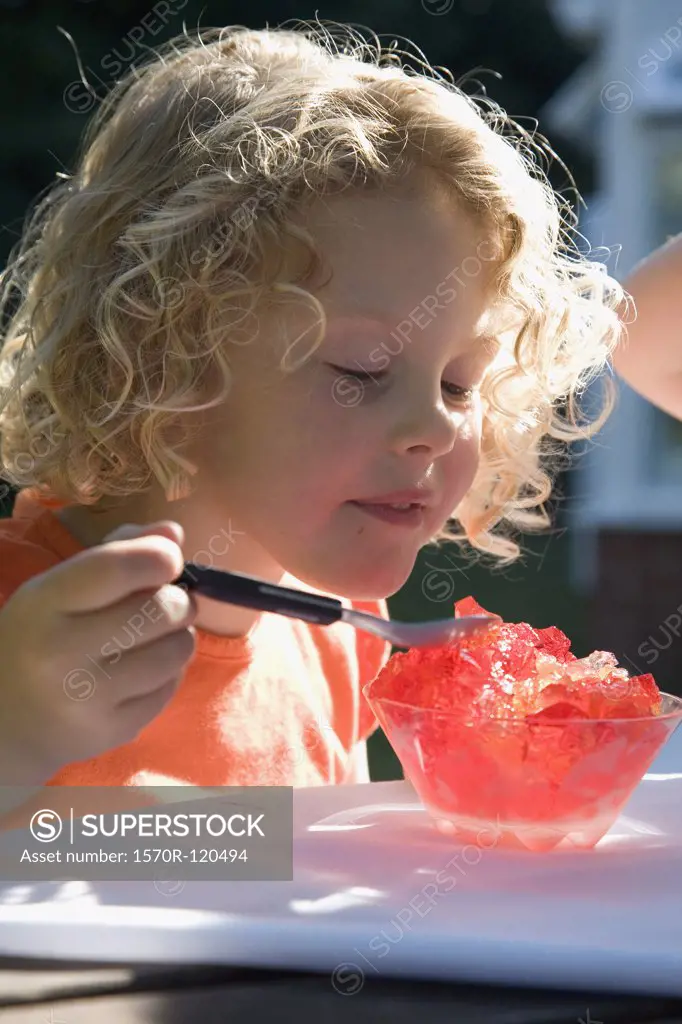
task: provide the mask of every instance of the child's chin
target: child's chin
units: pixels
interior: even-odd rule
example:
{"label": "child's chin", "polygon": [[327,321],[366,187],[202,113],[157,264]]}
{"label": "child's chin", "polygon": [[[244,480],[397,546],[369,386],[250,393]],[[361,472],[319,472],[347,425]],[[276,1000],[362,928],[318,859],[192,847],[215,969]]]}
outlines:
{"label": "child's chin", "polygon": [[401,563],[390,564],[386,561],[363,564],[324,567],[318,566],[314,572],[305,574],[305,580],[310,585],[327,593],[333,594],[353,600],[381,600],[391,596],[401,589],[408,580],[413,567],[405,558]]}

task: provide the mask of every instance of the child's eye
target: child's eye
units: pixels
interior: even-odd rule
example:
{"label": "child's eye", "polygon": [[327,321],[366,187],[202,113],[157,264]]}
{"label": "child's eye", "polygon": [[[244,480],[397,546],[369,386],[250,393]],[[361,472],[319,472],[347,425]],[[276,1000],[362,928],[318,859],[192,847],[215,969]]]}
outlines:
{"label": "child's eye", "polygon": [[443,382],[442,387],[448,397],[457,402],[466,403],[470,402],[474,395],[474,388],[461,386],[453,383]]}
{"label": "child's eye", "polygon": [[353,368],[349,368],[330,363],[329,366],[335,371],[345,376],[349,376],[360,381],[365,382],[371,381],[375,382],[385,377],[385,371],[375,371],[371,372]]}
{"label": "child's eye", "polygon": [[[327,364],[336,372],[342,375],[351,377],[361,382],[366,382],[371,381],[376,383],[386,376],[386,371],[380,371],[376,370],[371,372],[355,368],[345,367],[335,364]],[[442,388],[451,400],[464,404],[468,403],[473,398],[474,392],[474,388],[462,386],[444,381],[442,384]]]}

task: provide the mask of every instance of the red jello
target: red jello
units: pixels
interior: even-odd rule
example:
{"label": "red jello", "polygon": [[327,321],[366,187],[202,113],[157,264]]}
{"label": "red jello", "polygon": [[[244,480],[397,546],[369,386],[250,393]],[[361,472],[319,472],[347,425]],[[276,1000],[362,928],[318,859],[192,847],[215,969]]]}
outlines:
{"label": "red jello", "polygon": [[[570,651],[570,640],[555,626],[537,629],[526,623],[496,623],[485,633],[440,647],[395,654],[365,692],[408,777],[432,814],[465,843],[494,824],[499,845],[545,850],[561,845],[592,847],[602,837],[680,719],[682,700],[661,694],[651,674],[631,678],[610,652],[596,652],[580,660]],[[455,604],[455,615],[488,614],[471,596]]]}

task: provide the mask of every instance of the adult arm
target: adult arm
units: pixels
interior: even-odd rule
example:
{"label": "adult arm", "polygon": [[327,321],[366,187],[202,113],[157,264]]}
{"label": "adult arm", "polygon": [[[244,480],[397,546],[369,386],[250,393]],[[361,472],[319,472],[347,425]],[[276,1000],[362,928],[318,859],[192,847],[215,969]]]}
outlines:
{"label": "adult arm", "polygon": [[635,391],[672,416],[682,420],[682,235],[679,235],[653,253],[638,265],[623,284],[634,301],[634,310],[630,307],[624,317],[625,331],[614,357],[614,365],[617,372]]}

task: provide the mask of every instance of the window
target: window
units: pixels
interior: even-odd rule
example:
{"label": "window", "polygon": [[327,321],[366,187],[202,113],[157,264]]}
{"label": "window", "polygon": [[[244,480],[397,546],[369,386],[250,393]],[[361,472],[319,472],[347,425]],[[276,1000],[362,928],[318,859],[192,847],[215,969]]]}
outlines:
{"label": "window", "polygon": [[652,200],[653,212],[653,248],[662,244],[671,236],[682,232],[682,108],[679,119],[675,118],[672,122],[666,121],[652,132],[653,152],[655,160],[654,185]]}

